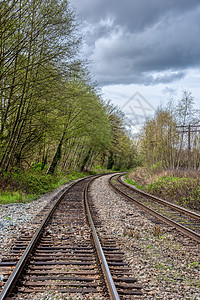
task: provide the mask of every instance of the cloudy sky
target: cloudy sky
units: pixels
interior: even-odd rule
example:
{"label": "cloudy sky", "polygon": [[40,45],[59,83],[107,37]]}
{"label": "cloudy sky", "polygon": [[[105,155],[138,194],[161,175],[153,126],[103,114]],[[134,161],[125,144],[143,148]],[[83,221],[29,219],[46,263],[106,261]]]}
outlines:
{"label": "cloudy sky", "polygon": [[143,115],[151,111],[161,103],[166,103],[169,98],[180,99],[183,89],[191,91],[197,107],[200,107],[200,0],[194,0],[83,0],[70,0],[70,4],[75,7],[79,19],[83,20],[83,29],[85,42],[83,49],[84,55],[92,61],[92,73],[95,79],[102,88],[105,99],[110,99],[116,104],[120,106],[124,109],[128,106],[132,111],[136,111],[136,107],[140,105],[140,110]]}

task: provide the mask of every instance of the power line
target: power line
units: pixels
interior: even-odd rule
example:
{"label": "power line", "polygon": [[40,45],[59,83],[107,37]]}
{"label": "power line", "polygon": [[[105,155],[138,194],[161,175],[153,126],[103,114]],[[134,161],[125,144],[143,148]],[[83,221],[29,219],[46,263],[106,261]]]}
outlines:
{"label": "power line", "polygon": [[[194,125],[188,124],[190,125],[180,125],[175,127],[178,128],[183,128],[183,130],[181,131],[177,131],[177,133],[188,133],[188,169],[192,168],[191,167],[191,133],[195,133],[200,132],[200,125]],[[190,129],[193,128],[198,128],[194,130],[192,130]]]}

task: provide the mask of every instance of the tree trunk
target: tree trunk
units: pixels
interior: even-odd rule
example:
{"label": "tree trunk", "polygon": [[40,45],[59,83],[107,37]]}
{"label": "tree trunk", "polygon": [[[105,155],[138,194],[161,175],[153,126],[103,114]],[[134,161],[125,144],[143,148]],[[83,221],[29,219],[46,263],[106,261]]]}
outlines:
{"label": "tree trunk", "polygon": [[93,149],[90,148],[86,156],[83,161],[81,168],[81,171],[84,171],[85,166],[87,163],[90,157],[91,151]]}
{"label": "tree trunk", "polygon": [[62,147],[65,134],[65,132],[64,132],[57,148],[56,152],[54,156],[51,164],[47,173],[48,174],[52,174],[50,175],[54,174],[56,168],[58,163],[61,158],[62,151]]}

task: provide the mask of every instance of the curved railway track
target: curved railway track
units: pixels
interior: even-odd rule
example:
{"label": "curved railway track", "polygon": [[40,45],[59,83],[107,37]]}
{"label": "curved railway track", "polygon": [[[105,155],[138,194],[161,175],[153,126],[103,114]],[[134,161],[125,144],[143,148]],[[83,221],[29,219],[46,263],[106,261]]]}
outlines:
{"label": "curved railway track", "polygon": [[122,179],[122,175],[113,175],[110,179],[109,183],[112,187],[116,191],[127,198],[132,201],[141,208],[149,213],[158,219],[172,226],[184,234],[196,241],[200,243],[200,215],[196,213],[171,203],[149,194],[138,189],[126,183]]}
{"label": "curved railway track", "polygon": [[72,297],[78,293],[83,295],[87,294],[91,294],[100,299],[130,299],[131,295],[142,295],[141,288],[136,279],[131,276],[131,272],[124,260],[123,254],[117,246],[114,240],[105,234],[104,236],[99,239],[94,223],[100,226],[99,221],[93,221],[94,209],[91,210],[92,204],[92,200],[88,198],[88,192],[89,184],[97,177],[93,176],[80,180],[71,184],[65,191],[53,204],[49,209],[36,232],[33,234],[26,233],[17,240],[9,256],[4,258],[0,264],[0,272],[4,279],[1,288],[0,299],[17,299],[24,295],[42,293],[48,291],[59,293]]}

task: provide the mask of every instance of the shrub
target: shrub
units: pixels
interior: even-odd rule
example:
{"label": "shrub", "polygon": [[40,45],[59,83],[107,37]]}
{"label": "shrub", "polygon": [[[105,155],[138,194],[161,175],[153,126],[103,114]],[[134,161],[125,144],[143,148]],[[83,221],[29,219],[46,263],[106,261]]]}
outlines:
{"label": "shrub", "polygon": [[166,200],[173,203],[192,209],[196,210],[200,210],[200,185],[199,172],[190,172],[179,170],[165,170],[157,171],[153,168],[152,170],[147,170],[143,168],[139,168],[130,174],[129,177],[135,183],[131,183],[135,185],[137,181],[137,185],[144,189],[148,192]]}

